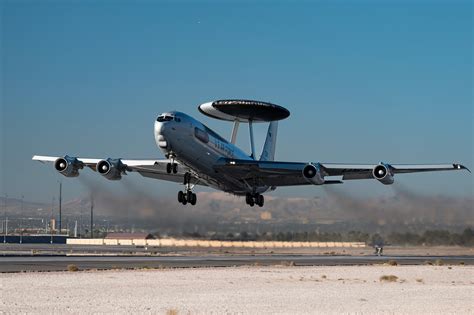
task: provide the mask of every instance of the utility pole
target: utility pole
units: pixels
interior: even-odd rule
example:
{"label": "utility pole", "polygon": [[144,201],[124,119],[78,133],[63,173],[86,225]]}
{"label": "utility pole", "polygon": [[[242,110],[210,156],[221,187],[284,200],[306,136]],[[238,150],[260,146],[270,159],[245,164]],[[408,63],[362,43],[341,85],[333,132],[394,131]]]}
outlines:
{"label": "utility pole", "polygon": [[[20,224],[20,244],[22,244],[23,229],[22,224],[22,219],[20,216],[19,222],[20,220],[19,226]],[[21,215],[23,215],[24,205],[24,195],[22,195],[21,198]]]}
{"label": "utility pole", "polygon": [[91,215],[90,220],[90,227],[91,231],[90,232],[91,238],[93,238],[93,213],[94,203],[93,196],[91,193],[91,205],[90,212],[91,210],[90,215]]}
{"label": "utility pole", "polygon": [[83,236],[84,225],[83,220],[83,211],[84,209],[81,205],[80,216],[79,231],[79,235],[81,239]]}
{"label": "utility pole", "polygon": [[60,181],[59,184],[59,223],[59,234],[61,234],[62,228],[62,181]]}
{"label": "utility pole", "polygon": [[54,216],[53,212],[54,204],[55,199],[53,195],[52,199],[51,208],[50,226],[51,239],[50,242],[52,245],[53,241],[53,220]]}
{"label": "utility pole", "polygon": [[5,192],[4,199],[4,214],[5,222],[4,239],[4,243],[6,243],[6,239],[8,232],[8,226],[7,209],[7,200],[8,196]]}

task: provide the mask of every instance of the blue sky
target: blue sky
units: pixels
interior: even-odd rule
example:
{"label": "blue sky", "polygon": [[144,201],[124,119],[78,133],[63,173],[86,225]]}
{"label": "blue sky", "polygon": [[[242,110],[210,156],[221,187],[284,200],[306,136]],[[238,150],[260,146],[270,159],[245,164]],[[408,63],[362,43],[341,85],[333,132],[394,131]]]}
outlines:
{"label": "blue sky", "polygon": [[[81,195],[86,190],[80,180],[62,178],[51,167],[30,161],[32,154],[102,157],[156,158],[162,156],[155,145],[152,132],[154,120],[159,113],[174,109],[183,111],[201,120],[225,136],[230,135],[230,125],[201,116],[196,108],[198,104],[215,99],[242,98],[270,101],[287,107],[293,114],[280,124],[277,159],[282,160],[370,163],[386,162],[405,163],[462,162],[473,169],[473,10],[471,1],[375,1],[255,2],[117,1],[5,1],[1,2],[1,193],[32,200],[49,201],[56,192],[58,179],[64,179],[66,199]],[[466,173],[440,173],[398,176],[395,183],[423,193],[473,196],[473,177]],[[176,192],[180,187],[174,184],[157,182],[132,174],[128,179],[157,194]],[[340,189],[361,194],[383,193],[390,189],[377,182],[348,182]],[[279,189],[275,194],[286,196],[314,196],[325,192],[317,187]],[[243,128],[238,143],[248,150],[248,134]],[[257,145],[262,144],[266,126],[258,126]],[[113,189],[119,184],[99,180]],[[84,177],[97,178],[94,173],[86,171]]]}

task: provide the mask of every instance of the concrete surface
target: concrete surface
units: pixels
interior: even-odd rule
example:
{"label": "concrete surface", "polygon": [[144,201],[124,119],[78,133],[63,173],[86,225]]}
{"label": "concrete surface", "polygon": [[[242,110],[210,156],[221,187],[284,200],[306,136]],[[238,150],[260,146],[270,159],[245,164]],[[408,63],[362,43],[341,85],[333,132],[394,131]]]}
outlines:
{"label": "concrete surface", "polygon": [[[0,242],[0,256],[41,255],[72,255],[76,254],[81,255],[87,254],[94,255],[98,254],[135,255],[150,256],[168,254],[180,255],[195,254],[203,255],[210,254],[275,254],[290,255],[294,254],[299,255],[338,255],[369,256],[374,253],[374,249],[370,247],[360,248],[248,248],[224,248],[202,247],[170,247],[107,245],[78,245],[56,244],[4,244]],[[474,247],[446,246],[436,246],[432,247],[428,246],[386,246],[383,254],[395,256],[474,256]]]}
{"label": "concrete surface", "polygon": [[444,264],[457,265],[474,265],[474,256],[353,256],[331,256],[309,255],[198,255],[176,256],[79,256],[66,257],[62,256],[34,256],[0,257],[0,272],[43,271],[66,271],[68,265],[73,264],[81,270],[98,269],[123,269],[177,267],[183,268],[206,267],[226,267],[250,265],[281,265],[316,266],[360,265],[383,264],[393,260],[402,265]]}

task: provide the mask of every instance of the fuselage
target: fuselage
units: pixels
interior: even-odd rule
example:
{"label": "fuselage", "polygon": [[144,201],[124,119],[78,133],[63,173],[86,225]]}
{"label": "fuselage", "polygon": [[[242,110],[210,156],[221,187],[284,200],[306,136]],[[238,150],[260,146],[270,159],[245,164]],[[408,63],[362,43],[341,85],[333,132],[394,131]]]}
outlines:
{"label": "fuselage", "polygon": [[156,143],[166,157],[174,159],[180,163],[185,165],[194,171],[205,184],[214,188],[239,195],[243,195],[249,192],[256,192],[261,193],[267,190],[269,187],[257,187],[257,191],[253,191],[251,186],[228,175],[216,172],[213,167],[220,159],[254,160],[249,155],[239,148],[225,139],[209,128],[197,120],[188,115],[181,112],[171,111],[160,115],[155,122],[154,133]]}

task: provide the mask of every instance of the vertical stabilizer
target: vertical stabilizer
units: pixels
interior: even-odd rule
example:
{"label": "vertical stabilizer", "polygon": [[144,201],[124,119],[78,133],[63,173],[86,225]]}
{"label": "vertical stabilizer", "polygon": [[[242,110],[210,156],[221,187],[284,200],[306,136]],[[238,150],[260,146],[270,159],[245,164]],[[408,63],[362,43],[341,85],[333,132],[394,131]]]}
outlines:
{"label": "vertical stabilizer", "polygon": [[268,130],[266,139],[260,159],[262,161],[273,161],[275,156],[276,144],[278,126],[278,122],[277,121],[274,121],[270,122]]}

